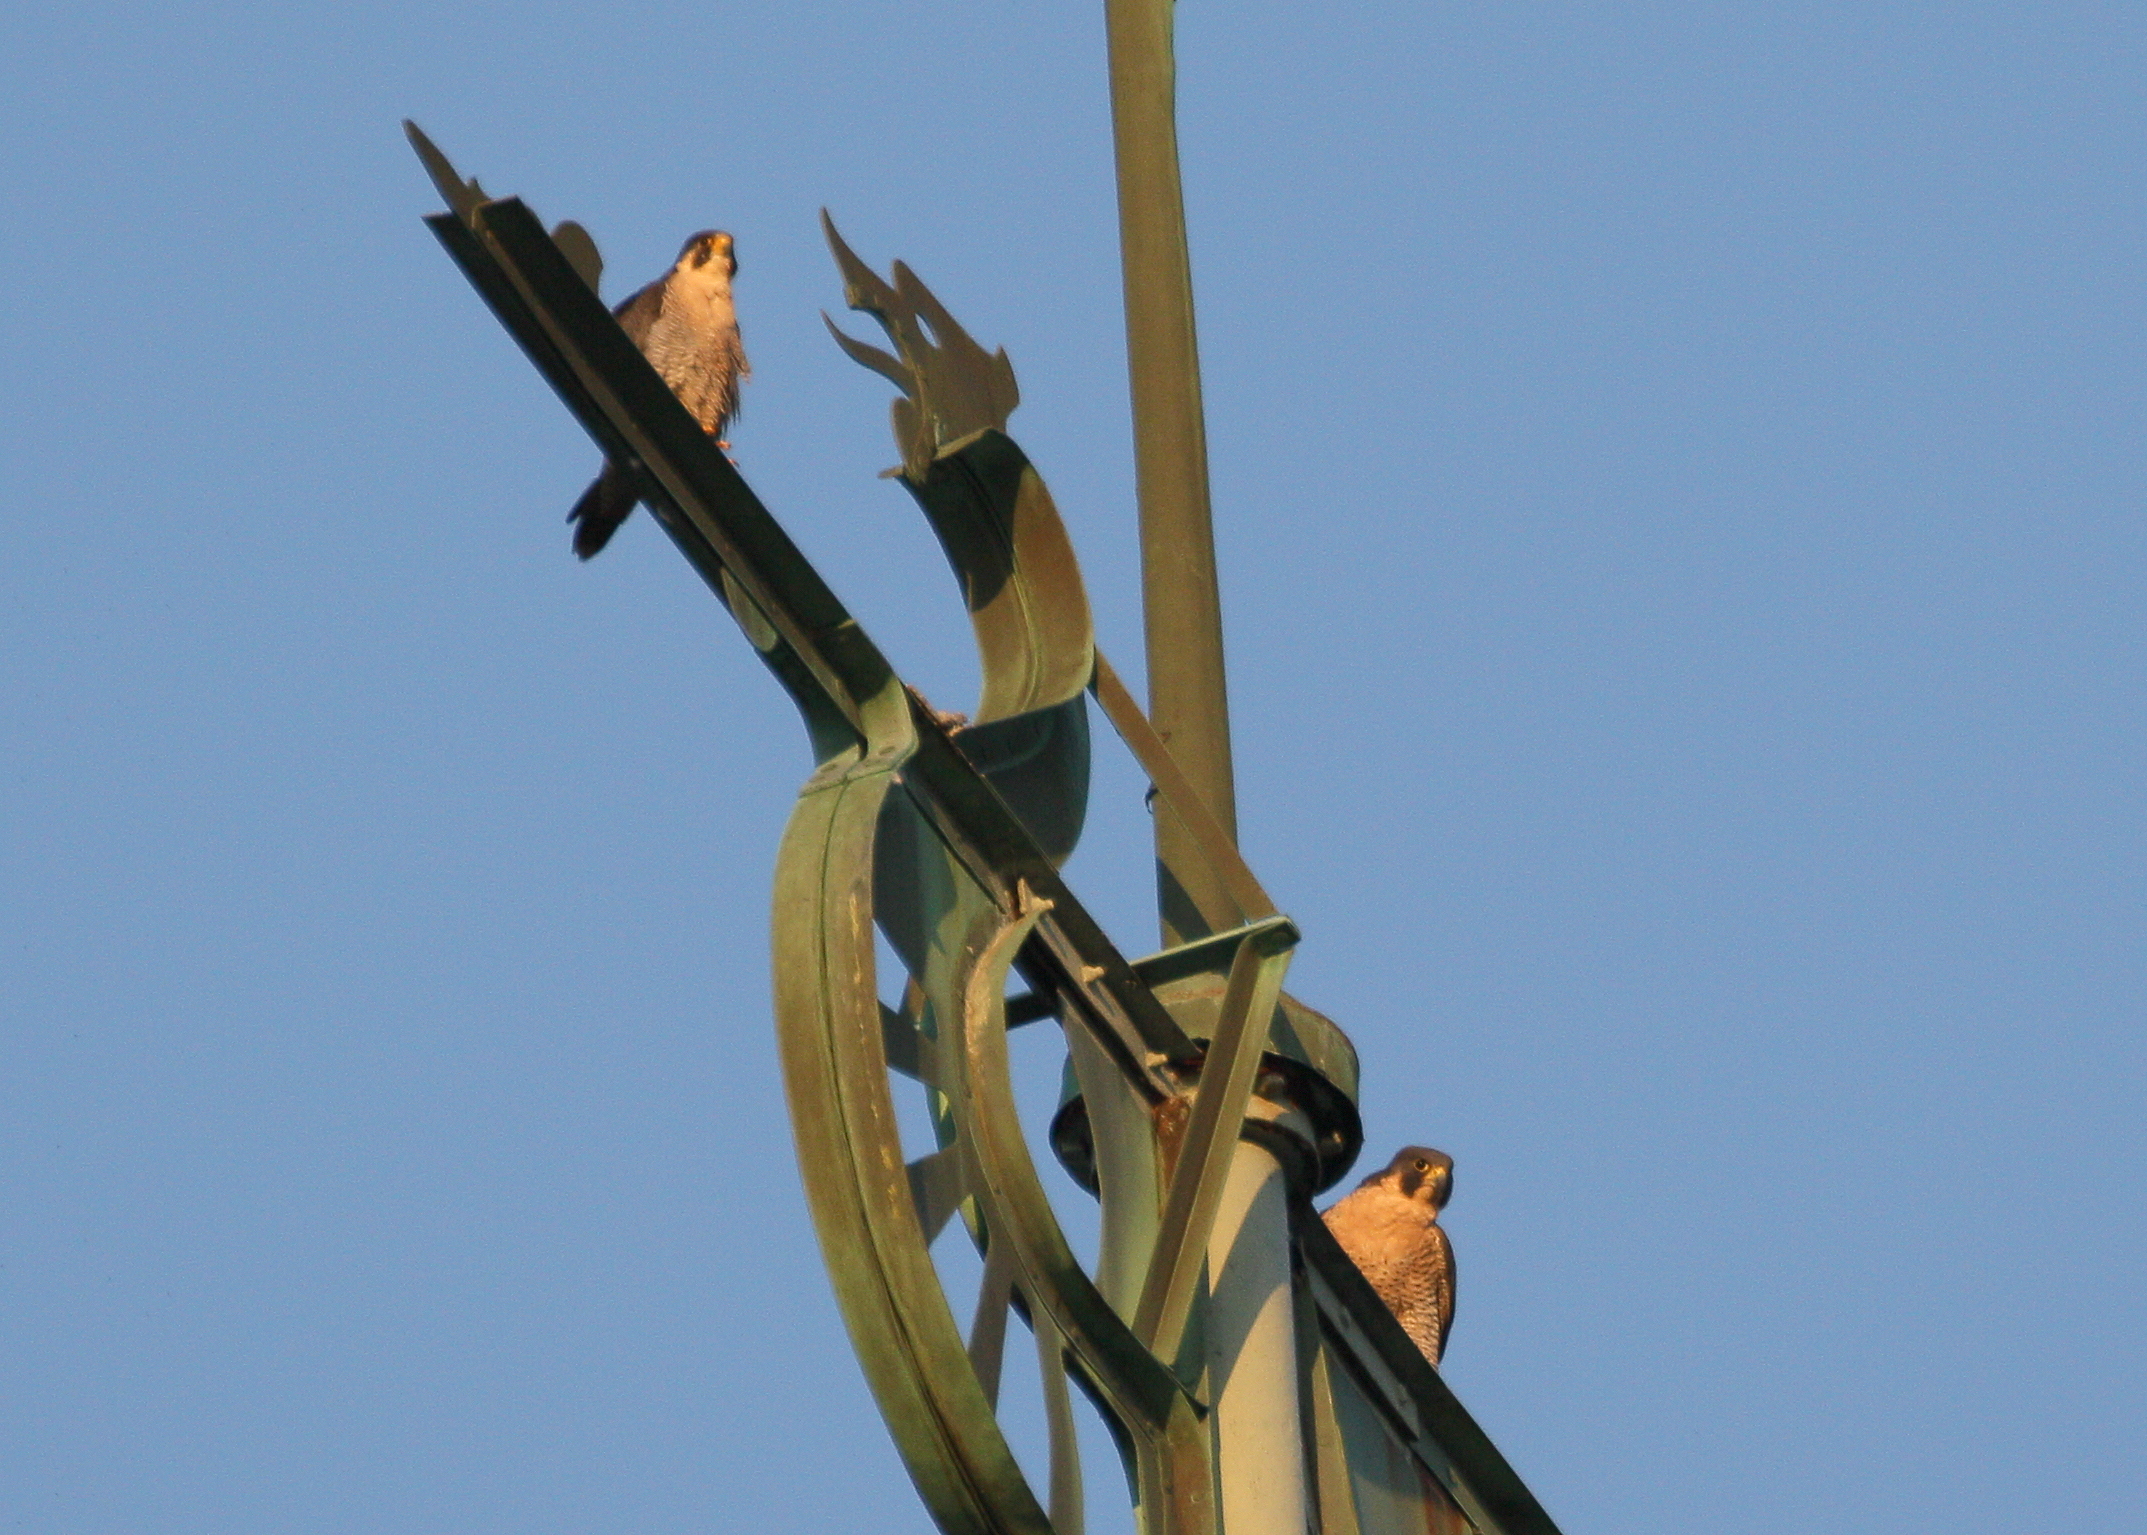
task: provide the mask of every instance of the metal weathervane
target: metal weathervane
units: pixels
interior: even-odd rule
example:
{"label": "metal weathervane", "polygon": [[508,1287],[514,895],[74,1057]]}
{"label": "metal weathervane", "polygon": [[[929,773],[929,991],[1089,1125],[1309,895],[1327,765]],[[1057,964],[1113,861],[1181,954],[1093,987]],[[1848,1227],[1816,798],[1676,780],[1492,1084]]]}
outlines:
{"label": "metal weathervane", "polygon": [[[1073,548],[1044,481],[1006,430],[1020,396],[1008,357],[979,345],[904,264],[881,279],[822,217],[849,307],[876,320],[892,351],[831,330],[846,354],[891,382],[900,478],[940,540],[972,620],[984,686],[972,721],[953,723],[906,685],[598,296],[596,244],[571,222],[548,232],[527,206],[466,181],[413,125],[409,136],[451,210],[425,222],[719,599],[800,710],[815,760],[781,843],[775,876],[773,1001],[806,1197],[853,1346],[919,1494],[946,1535],[1081,1535],[1084,1489],[1070,1386],[1082,1389],[1112,1430],[1143,1535],[1557,1534],[1553,1524],[1310,1206],[1359,1153],[1356,1055],[1340,1029],[1281,989],[1297,933],[1238,854],[1202,421],[1175,135],[1169,0],[1107,0],[1153,712],[1145,714],[1099,649]],[[1091,697],[1153,785],[1163,950],[1129,961],[1058,875],[1082,832],[1088,794]],[[1065,1033],[1068,1089],[1048,1131],[1053,1152],[1100,1204],[1101,1248],[1093,1274],[1074,1257],[1032,1158],[1009,1079],[1008,1030],[1050,1019]],[[1032,1486],[1002,1432],[997,1410],[1011,1315],[1027,1327],[1036,1351],[1049,1446],[1047,1485]],[[940,1240],[973,1242],[983,1274],[966,1328],[951,1306],[930,1250]],[[897,1128],[896,1091],[922,1091],[936,1144],[906,1149]],[[905,971],[882,988],[875,926]]]}

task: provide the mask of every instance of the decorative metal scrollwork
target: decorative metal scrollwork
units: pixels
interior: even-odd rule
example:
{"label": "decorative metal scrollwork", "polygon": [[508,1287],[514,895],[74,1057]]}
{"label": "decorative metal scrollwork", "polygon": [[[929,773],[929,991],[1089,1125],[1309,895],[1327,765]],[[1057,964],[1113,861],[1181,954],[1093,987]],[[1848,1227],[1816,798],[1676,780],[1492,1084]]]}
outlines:
{"label": "decorative metal scrollwork", "polygon": [[[1068,1378],[1070,1371],[1108,1413],[1144,1505],[1207,1485],[1211,1474],[1197,1402],[1141,1342],[1075,1259],[1031,1160],[1015,1106],[1007,1059],[1006,977],[1053,917],[1055,902],[1017,881],[1009,903],[975,880],[898,782],[878,815],[874,886],[877,921],[907,970],[898,1005],[881,1005],[882,1039],[897,1070],[910,1063],[929,1094],[938,1147],[906,1164],[921,1239],[927,1245],[958,1207],[984,1265],[964,1355],[984,1403],[996,1406],[1009,1313],[1029,1324],[1038,1352],[1050,1459],[1043,1504],[1058,1535],[1076,1535],[1082,1526],[1081,1469]],[[954,741],[1021,819],[1038,847],[1055,864],[1074,851],[1086,807],[1089,747],[1085,695],[1095,664],[1088,608],[1069,540],[1041,478],[1003,431],[1019,392],[1006,353],[987,354],[903,264],[884,282],[858,259],[822,215],[852,305],[877,319],[900,354],[891,355],[828,328],[850,356],[903,388],[893,412],[903,483],[924,510],[955,572],[976,632],[984,688],[972,723]],[[1012,1460],[992,1423],[968,1419],[980,1470],[1000,1470]],[[999,1528],[1023,1528],[1030,1502],[997,1477]],[[1175,1089],[1153,1063],[1156,1095]]]}
{"label": "decorative metal scrollwork", "polygon": [[[1424,1531],[1556,1535],[1555,1528],[1318,1224],[1306,1196],[1340,1176],[1356,1153],[1355,1058],[1332,1025],[1279,992],[1295,934],[1191,791],[1095,644],[1074,552],[1043,481],[1004,429],[1019,393],[1005,353],[986,353],[905,266],[880,280],[826,226],[851,305],[881,322],[895,353],[835,333],[848,355],[895,383],[899,477],[939,536],[971,616],[984,676],[973,723],[958,730],[911,691],[595,297],[601,258],[579,225],[547,230],[518,199],[490,200],[412,127],[411,139],[451,210],[427,225],[611,460],[631,466],[655,518],[716,593],[801,710],[815,763],[781,840],[774,891],[776,1025],[807,1198],[853,1345],[919,1493],[948,1535],[1079,1535],[1083,1495],[1069,1382],[1101,1409],[1124,1459],[1142,1528],[1154,1535],[1212,1535],[1218,1526],[1218,1468],[1199,1350],[1183,1346],[1221,1173],[1252,1102],[1295,1117],[1287,1148],[1298,1228],[1287,1244],[1312,1521],[1323,1535]],[[1217,874],[1211,936],[1136,962],[1122,956],[1057,873],[1080,837],[1088,792],[1090,690]],[[1023,1136],[1009,1072],[1008,1027],[1049,1017],[1064,1029],[1076,1088],[1051,1129],[1054,1149],[1103,1198],[1103,1248],[1093,1277],[1073,1256]],[[1037,1350],[1051,1458],[1041,1491],[1023,1473],[996,1416],[1011,1316],[1027,1323]],[[949,1305],[930,1247],[957,1219],[982,1256],[980,1295],[965,1328]],[[898,1075],[926,1092],[934,1144],[905,1149],[894,1094]],[[882,1000],[874,929],[879,928],[905,972]]]}

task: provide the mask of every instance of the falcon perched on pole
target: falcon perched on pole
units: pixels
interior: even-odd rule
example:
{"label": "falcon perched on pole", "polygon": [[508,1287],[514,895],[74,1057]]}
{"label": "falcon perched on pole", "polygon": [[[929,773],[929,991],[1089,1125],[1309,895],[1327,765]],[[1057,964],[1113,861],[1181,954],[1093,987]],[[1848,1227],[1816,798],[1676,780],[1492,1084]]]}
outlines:
{"label": "falcon perched on pole", "polygon": [[1452,1193],[1452,1159],[1440,1151],[1414,1146],[1403,1148],[1393,1159],[1325,1213],[1327,1227],[1432,1365],[1439,1363],[1453,1319],[1455,1300],[1455,1263],[1449,1239],[1436,1220]]}
{"label": "falcon perched on pole", "polygon": [[[688,238],[670,272],[617,305],[614,314],[623,328],[707,433],[721,441],[726,424],[739,413],[738,388],[749,370],[732,301],[731,282],[737,268],[733,237],[723,231],[705,231]],[[575,528],[573,550],[584,561],[598,553],[637,504],[640,492],[631,470],[610,461],[568,515]]]}

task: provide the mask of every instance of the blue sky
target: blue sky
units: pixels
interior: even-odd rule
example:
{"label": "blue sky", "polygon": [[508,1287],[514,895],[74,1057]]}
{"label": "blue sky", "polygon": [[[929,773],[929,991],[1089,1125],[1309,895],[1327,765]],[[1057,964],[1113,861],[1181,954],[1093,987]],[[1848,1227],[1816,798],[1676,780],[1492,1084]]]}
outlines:
{"label": "blue sky", "polygon": [[[437,206],[397,127],[413,116],[472,174],[596,232],[616,298],[707,225],[734,230],[753,379],[734,439],[742,470],[909,676],[951,708],[974,686],[965,623],[922,518],[889,484],[884,385],[837,354],[816,314],[841,300],[815,221],[825,204],[869,262],[905,258],[1022,380],[1014,430],[1051,483],[1085,563],[1104,645],[1137,670],[1134,529],[1100,9],[948,3],[890,6],[76,7],[19,18],[0,68],[0,372],[17,533],[0,578],[0,1188],[0,1518],[23,1531],[513,1531],[926,1528],[843,1341],[798,1192],[767,1015],[766,881],[806,754],[778,691],[645,515],[581,568],[562,522],[596,455],[416,221]],[[1371,1149],[1424,1140],[1454,1154],[1461,1300],[1447,1374],[1568,1533],[2123,1527],[2142,1503],[2144,1031],[2143,16],[2118,4],[1413,6],[1320,11],[1266,4],[1180,8],[1181,113],[1248,856],[1306,934],[1291,984],[1356,1039]],[[1134,950],[1149,946],[1138,778],[1107,745],[1075,884]]]}

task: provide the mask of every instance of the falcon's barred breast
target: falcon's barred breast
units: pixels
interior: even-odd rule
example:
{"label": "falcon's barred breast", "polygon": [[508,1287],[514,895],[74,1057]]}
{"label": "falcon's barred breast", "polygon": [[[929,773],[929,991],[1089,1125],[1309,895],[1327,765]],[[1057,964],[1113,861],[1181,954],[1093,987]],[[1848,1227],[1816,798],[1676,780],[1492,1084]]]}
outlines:
{"label": "falcon's barred breast", "polygon": [[1415,1146],[1404,1148],[1385,1166],[1325,1213],[1326,1225],[1431,1364],[1439,1363],[1455,1311],[1455,1267],[1451,1243],[1436,1219],[1452,1193],[1452,1160],[1440,1151]]}
{"label": "falcon's barred breast", "polygon": [[[739,414],[739,386],[750,371],[732,301],[731,284],[737,265],[733,237],[723,231],[703,231],[687,240],[669,273],[637,291],[613,310],[619,323],[706,432],[721,442],[725,426]],[[574,551],[584,561],[599,552],[639,499],[638,484],[625,466],[609,461],[567,518],[575,524]]]}

